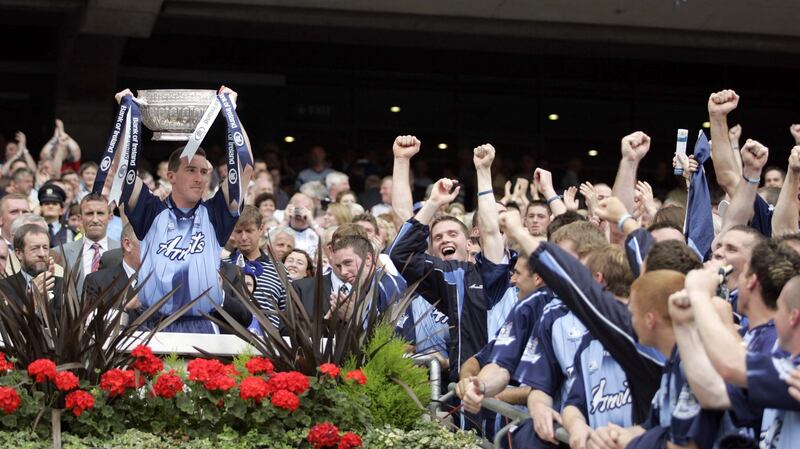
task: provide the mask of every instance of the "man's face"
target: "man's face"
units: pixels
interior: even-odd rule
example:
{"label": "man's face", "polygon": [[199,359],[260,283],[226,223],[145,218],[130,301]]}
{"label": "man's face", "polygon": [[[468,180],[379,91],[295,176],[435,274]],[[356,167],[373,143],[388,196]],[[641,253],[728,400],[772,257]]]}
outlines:
{"label": "man's face", "polygon": [[528,207],[525,218],[525,224],[530,234],[536,236],[544,236],[547,232],[547,227],[550,222],[550,215],[547,210],[547,209],[539,205],[536,205]]}
{"label": "man's face", "polygon": [[81,174],[81,178],[84,184],[87,188],[91,188],[93,186],[95,178],[97,173],[97,169],[93,167],[86,167]]}
{"label": "man's face", "polygon": [[8,142],[5,148],[5,159],[8,160],[12,158],[16,155],[19,150],[19,148],[16,142]]}
{"label": "man's face", "polygon": [[309,227],[311,224],[310,220],[312,216],[314,209],[313,201],[309,198],[305,197],[298,197],[293,199],[292,208],[293,213],[289,218],[289,222],[291,227],[297,230],[303,230]]}
{"label": "man's face", "polygon": [[747,314],[749,303],[751,299],[751,292],[748,283],[748,279],[754,275],[748,271],[750,271],[750,265],[749,260],[746,261],[741,270],[737,274],[736,284],[738,288],[737,312],[741,314]]}
{"label": "man's face", "polygon": [[265,177],[261,177],[256,180],[250,194],[254,197],[264,193],[274,193],[274,188],[271,181],[271,177],[269,178]]}
{"label": "man's face", "polygon": [[124,251],[123,256],[125,260],[132,268],[137,269],[139,268],[141,262],[140,249],[140,245],[139,240],[135,238],[123,237],[121,244]]}
{"label": "man's face", "polygon": [[[336,268],[342,280],[354,286],[362,284],[364,279],[368,277],[372,269],[372,257],[368,254],[364,260],[349,247],[346,247],[334,252],[333,257],[333,264]],[[356,283],[359,273],[361,270],[361,282]]]}
{"label": "man's face", "polygon": [[81,215],[82,225],[87,238],[94,241],[97,241],[105,237],[109,220],[108,206],[105,202],[99,201],[87,201],[81,204]]}
{"label": "man's face", "polygon": [[608,185],[604,184],[595,185],[595,190],[598,202],[604,199],[612,196],[612,189]]}
{"label": "man's face", "polygon": [[511,284],[515,286],[518,290],[517,298],[521,299],[526,297],[532,293],[538,288],[536,275],[530,272],[528,265],[528,259],[520,256],[517,261],[512,272],[511,280]]}
{"label": "man's face", "polygon": [[434,256],[443,260],[466,261],[468,257],[467,248],[467,238],[462,229],[458,224],[450,220],[446,220],[437,223],[431,231],[432,252]]}
{"label": "man's face", "polygon": [[777,311],[774,320],[778,341],[779,347],[785,351],[793,352],[793,348],[790,347],[797,325],[800,320],[800,310],[791,308],[789,299],[790,295],[797,293],[797,288],[793,286],[787,288],[796,281],[790,281],[781,292],[777,300]]}
{"label": "man's face", "polygon": [[778,188],[782,187],[784,181],[783,176],[781,172],[777,170],[768,170],[765,175],[765,187],[778,187]]}
{"label": "man's face", "polygon": [[31,212],[28,200],[24,199],[9,199],[4,202],[4,209],[2,212],[2,228],[3,236],[10,241],[14,239],[11,233],[11,227],[14,220],[23,213],[29,213]]}
{"label": "man's face", "polygon": [[56,221],[60,218],[63,213],[63,207],[61,203],[57,202],[50,202],[46,202],[40,203],[40,213],[43,218],[49,223]]}
{"label": "man's face", "polygon": [[248,223],[250,224],[238,225],[236,226],[232,234],[233,241],[241,253],[248,257],[255,253],[259,253],[259,239],[263,233],[263,229],[257,227],[255,223]]}
{"label": "man's face", "polygon": [[168,178],[172,186],[172,195],[177,201],[192,204],[199,202],[208,188],[210,170],[206,158],[200,155],[195,155],[191,162],[188,162],[187,158],[182,157],[177,171],[173,172],[168,172]]}
{"label": "man's face", "polygon": [[161,179],[165,179],[167,175],[168,167],[168,162],[166,161],[161,161],[158,165],[157,172],[157,176]]}
{"label": "man's face", "polygon": [[381,197],[381,201],[385,204],[391,204],[392,189],[393,185],[393,180],[389,179],[385,179],[381,184],[379,192]]}
{"label": "man's face", "polygon": [[264,219],[266,220],[272,217],[276,208],[275,203],[271,200],[266,200],[261,203],[259,207],[259,211]]}
{"label": "man's face", "polygon": [[49,245],[49,236],[45,233],[30,233],[24,236],[22,249],[15,249],[16,255],[20,261],[22,268],[29,274],[34,276],[47,270],[48,266],[50,246]]}
{"label": "man's face", "polygon": [[34,181],[33,176],[27,174],[21,175],[19,179],[14,181],[15,189],[16,192],[22,193],[26,195],[29,195],[33,187]]}
{"label": "man's face", "polygon": [[[743,270],[746,263],[751,257],[754,237],[750,234],[737,230],[730,230],[723,235],[716,241],[717,246],[714,250],[713,257],[716,260],[722,260],[723,262],[732,266],[733,270],[729,279],[736,280]],[[728,285],[732,288],[737,287],[734,285]]]}
{"label": "man's face", "polygon": [[271,240],[271,247],[275,255],[278,260],[283,260],[294,248],[294,241],[293,237],[288,235],[284,233],[281,233]]}

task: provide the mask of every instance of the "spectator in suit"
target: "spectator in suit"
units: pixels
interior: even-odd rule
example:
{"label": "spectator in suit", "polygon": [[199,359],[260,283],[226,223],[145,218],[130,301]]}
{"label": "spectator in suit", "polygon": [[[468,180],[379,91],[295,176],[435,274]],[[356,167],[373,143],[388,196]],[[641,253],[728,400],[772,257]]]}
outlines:
{"label": "spectator in suit", "polygon": [[20,271],[12,275],[0,280],[0,291],[6,301],[13,301],[21,307],[31,303],[35,295],[48,295],[36,298],[39,304],[45,303],[51,305],[55,311],[59,311],[61,294],[63,286],[63,278],[53,275],[54,263],[50,253],[49,237],[46,230],[37,224],[24,224],[16,230],[14,241],[14,251],[21,265]]}
{"label": "spectator in suit", "polygon": [[87,194],[81,201],[81,218],[84,231],[84,235],[82,239],[64,244],[63,249],[68,267],[77,272],[77,291],[82,293],[85,276],[99,270],[101,256],[110,249],[119,248],[119,241],[109,239],[106,234],[110,216],[107,199],[97,194]]}

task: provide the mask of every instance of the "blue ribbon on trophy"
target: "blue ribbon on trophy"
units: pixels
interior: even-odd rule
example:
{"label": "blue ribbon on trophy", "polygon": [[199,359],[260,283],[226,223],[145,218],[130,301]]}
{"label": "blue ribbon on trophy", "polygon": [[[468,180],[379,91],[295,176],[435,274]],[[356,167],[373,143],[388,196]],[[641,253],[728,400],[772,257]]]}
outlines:
{"label": "blue ribbon on trophy", "polygon": [[227,93],[216,95],[216,101],[212,101],[207,108],[197,125],[182,153],[181,157],[187,157],[190,162],[219,113],[222,112],[227,124],[227,178],[230,209],[235,209],[241,212],[244,203],[240,201],[247,186],[241,186],[240,175],[244,167],[253,164],[236,110],[236,106]]}
{"label": "blue ribbon on trophy", "polygon": [[[94,193],[103,194],[107,192],[109,204],[114,203],[119,204],[123,191],[124,179],[132,163],[135,168],[139,153],[138,149],[141,131],[141,114],[138,105],[130,95],[123,97],[117,110],[113,127],[104,151],[92,191]],[[111,180],[107,179],[110,172],[114,174]],[[131,162],[131,155],[135,156],[136,161]],[[131,152],[131,148],[135,148],[135,152]]]}

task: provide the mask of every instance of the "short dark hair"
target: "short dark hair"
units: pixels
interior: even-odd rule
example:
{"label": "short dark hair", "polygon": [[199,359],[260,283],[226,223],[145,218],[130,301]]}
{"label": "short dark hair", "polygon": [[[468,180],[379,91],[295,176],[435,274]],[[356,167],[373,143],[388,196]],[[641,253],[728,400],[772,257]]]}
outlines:
{"label": "short dark hair", "polygon": [[800,255],[785,242],[779,242],[772,239],[764,239],[753,248],[748,270],[748,274],[755,274],[759,282],[760,292],[765,305],[773,311],[777,309],[777,299],[785,284],[800,272]]}
{"label": "short dark hair", "polygon": [[363,213],[357,215],[353,217],[351,221],[352,223],[363,222],[369,222],[373,227],[375,231],[375,235],[379,233],[379,229],[378,225],[377,220],[372,214],[368,213]]}
{"label": "short dark hair", "polygon": [[254,204],[255,208],[260,208],[261,204],[266,201],[272,201],[275,206],[277,207],[277,202],[276,197],[272,194],[264,192],[255,197]]}
{"label": "short dark hair", "polygon": [[527,215],[528,211],[531,207],[537,206],[545,208],[547,210],[548,214],[552,213],[551,209],[549,205],[546,201],[540,200],[534,200],[529,203],[528,204],[525,209],[525,215]]}
{"label": "short dark hair", "polygon": [[682,227],[677,226],[671,221],[662,221],[655,223],[651,224],[647,229],[648,232],[652,233],[655,231],[663,229],[672,229],[676,230],[682,234],[684,233]]}
{"label": "short dark hair", "polygon": [[587,221],[587,218],[581,215],[575,211],[566,211],[566,212],[553,218],[548,225],[546,232],[546,236],[549,242],[553,233],[554,233],[560,228],[569,224],[576,222]]}
{"label": "short dark hair", "polygon": [[675,240],[667,240],[653,244],[645,260],[646,268],[647,272],[659,270],[670,270],[679,272],[685,274],[692,270],[702,268],[702,262],[696,252],[683,241]]}
{"label": "short dark hair", "polygon": [[335,240],[332,245],[332,250],[334,252],[347,248],[351,248],[357,255],[363,259],[366,259],[367,254],[371,256],[374,261],[375,258],[373,244],[366,238],[358,235],[348,235]]}
{"label": "short dark hair", "polygon": [[253,223],[259,229],[262,225],[263,221],[263,217],[255,206],[250,205],[246,205],[241,212],[237,221],[234,228],[239,227],[247,226]]}
{"label": "short dark hair", "polygon": [[767,166],[762,172],[766,175],[767,172],[772,171],[777,171],[781,174],[781,178],[784,179],[786,174],[785,170],[780,167],[772,165],[773,166]]}
{"label": "short dark hair", "polygon": [[686,212],[684,208],[679,206],[668,206],[666,207],[660,208],[653,218],[653,225],[667,222],[677,229],[682,229],[685,219]]}
{"label": "short dark hair", "polygon": [[433,220],[430,225],[430,230],[432,234],[434,227],[441,223],[446,221],[450,221],[457,224],[463,233],[466,239],[470,234],[469,230],[463,222],[455,217],[448,215],[441,215]]}
{"label": "short dark hair", "polygon": [[606,283],[606,289],[618,297],[627,298],[630,292],[630,286],[635,279],[627,262],[625,251],[620,245],[609,245],[607,247],[594,249],[588,255],[586,261],[586,265],[594,275],[595,272],[601,272]]}
{"label": "short dark hair", "polygon": [[96,162],[92,161],[88,161],[80,165],[79,170],[79,175],[82,175],[85,170],[89,168],[93,168],[96,170],[98,169],[98,165]]}
{"label": "short dark hair", "polygon": [[293,248],[290,252],[286,253],[282,261],[285,265],[285,261],[292,252],[297,252],[304,256],[306,260],[307,266],[306,272],[304,277],[313,277],[315,274],[315,267],[314,262],[310,255],[305,251],[298,248]]}
{"label": "short dark hair", "polygon": [[[19,249],[20,251],[24,251],[25,247],[24,237],[28,235],[38,235],[42,234],[48,236],[47,230],[38,224],[28,223],[20,226],[14,234],[13,241],[15,249]],[[48,242],[49,245],[49,239]]]}
{"label": "short dark hair", "polygon": [[[168,162],[168,171],[174,172],[178,170],[180,166],[181,155],[183,151],[184,147],[183,146],[171,152]],[[195,154],[201,156],[206,157],[206,151],[202,148],[198,148]]]}
{"label": "short dark hair", "polygon": [[736,231],[742,232],[749,235],[753,237],[754,241],[753,247],[754,246],[766,238],[761,232],[754,228],[748,225],[740,224],[741,225],[736,225],[730,228],[725,232]]}
{"label": "short dark hair", "polygon": [[86,195],[82,198],[80,202],[80,206],[89,202],[99,202],[108,203],[106,197],[99,193],[92,192]]}

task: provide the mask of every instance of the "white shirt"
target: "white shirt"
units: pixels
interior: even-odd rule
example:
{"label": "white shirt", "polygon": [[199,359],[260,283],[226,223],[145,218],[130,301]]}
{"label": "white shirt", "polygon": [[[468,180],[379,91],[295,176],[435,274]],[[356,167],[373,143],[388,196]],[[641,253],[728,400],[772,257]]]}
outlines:
{"label": "white shirt", "polygon": [[381,203],[376,205],[371,208],[371,214],[376,217],[377,217],[382,214],[391,213],[392,209],[390,205],[383,203]]}
{"label": "white shirt", "polygon": [[[84,236],[83,242],[84,240],[82,255],[83,269],[83,273],[84,277],[90,273],[91,273],[92,263],[94,256],[94,251],[91,247],[95,242],[85,237]],[[97,242],[100,246],[99,251],[101,257],[104,252],[108,250],[108,237],[106,236],[101,239]]]}
{"label": "white shirt", "polygon": [[[132,278],[136,272],[136,270],[129,265],[123,260],[122,265],[128,279]],[[137,281],[138,280],[134,279],[131,284],[131,288],[134,288],[136,285]]]}
{"label": "white shirt", "polygon": [[314,230],[310,227],[302,231],[298,231],[290,227],[288,229],[294,234],[295,242],[294,248],[305,250],[314,260],[320,242],[320,238]]}

